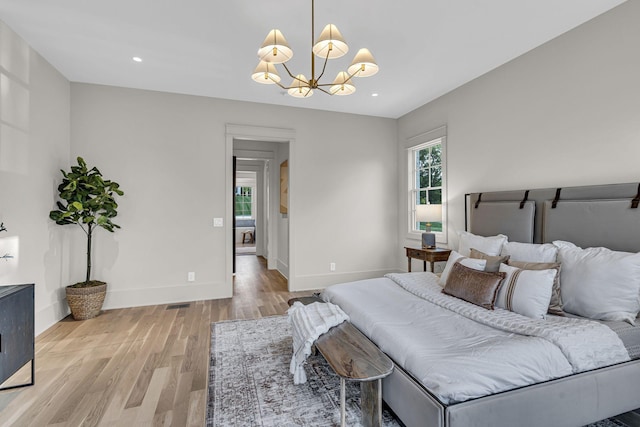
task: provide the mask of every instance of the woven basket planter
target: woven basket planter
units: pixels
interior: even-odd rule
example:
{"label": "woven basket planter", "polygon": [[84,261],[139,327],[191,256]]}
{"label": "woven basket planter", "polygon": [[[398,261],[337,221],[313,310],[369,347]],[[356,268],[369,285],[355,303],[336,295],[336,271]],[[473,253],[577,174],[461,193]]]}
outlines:
{"label": "woven basket planter", "polygon": [[75,320],[84,320],[93,318],[99,315],[106,295],[106,283],[99,284],[101,285],[86,287],[80,287],[66,286],[66,298],[72,315]]}

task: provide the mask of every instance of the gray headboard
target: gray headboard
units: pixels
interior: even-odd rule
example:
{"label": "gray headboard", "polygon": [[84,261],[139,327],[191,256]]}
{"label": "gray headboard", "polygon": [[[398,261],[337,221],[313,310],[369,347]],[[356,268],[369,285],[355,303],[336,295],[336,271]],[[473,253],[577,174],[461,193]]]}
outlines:
{"label": "gray headboard", "polygon": [[581,247],[605,246],[613,250],[640,252],[640,185],[636,183],[590,186],[474,193],[466,196],[466,229],[474,234],[483,235],[506,234],[510,241],[541,243],[563,240],[572,242]]}

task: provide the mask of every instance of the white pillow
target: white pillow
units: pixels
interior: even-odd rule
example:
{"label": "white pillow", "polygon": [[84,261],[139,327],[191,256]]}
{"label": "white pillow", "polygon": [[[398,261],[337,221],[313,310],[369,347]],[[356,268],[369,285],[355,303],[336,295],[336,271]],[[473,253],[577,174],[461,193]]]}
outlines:
{"label": "white pillow", "polygon": [[458,231],[459,241],[458,251],[462,256],[469,257],[471,248],[474,248],[491,256],[498,256],[501,252],[503,244],[507,242],[507,236],[501,234],[487,237],[475,235],[465,231]]}
{"label": "white pillow", "polygon": [[552,292],[553,283],[557,273],[557,269],[535,270],[524,270],[501,263],[499,271],[507,274],[498,292],[496,302],[496,306],[536,319],[544,319],[548,310]]}
{"label": "white pillow", "polygon": [[510,260],[514,261],[543,263],[556,262],[558,250],[558,247],[550,243],[542,244],[535,244],[515,242],[507,242],[503,245],[501,255],[503,256],[510,255]]}
{"label": "white pillow", "polygon": [[592,319],[626,321],[634,325],[634,320],[640,311],[640,253],[618,252],[602,247],[595,247],[583,249],[569,242],[556,241],[552,243],[559,247],[558,261],[562,263],[560,285],[564,311]]}
{"label": "white pillow", "polygon": [[450,255],[443,271],[441,274],[439,282],[441,286],[445,286],[447,278],[452,267],[459,259],[460,263],[465,266],[480,271],[484,271],[487,261],[484,259],[476,259],[465,257],[455,251],[451,251]]}

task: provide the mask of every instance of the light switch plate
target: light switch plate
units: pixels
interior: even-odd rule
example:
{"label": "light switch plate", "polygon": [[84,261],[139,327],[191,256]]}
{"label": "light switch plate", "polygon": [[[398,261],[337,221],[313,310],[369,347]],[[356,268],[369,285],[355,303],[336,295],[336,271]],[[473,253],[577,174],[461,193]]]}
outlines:
{"label": "light switch plate", "polygon": [[224,221],[223,223],[223,218],[214,218],[213,222],[213,226],[216,227],[223,227]]}

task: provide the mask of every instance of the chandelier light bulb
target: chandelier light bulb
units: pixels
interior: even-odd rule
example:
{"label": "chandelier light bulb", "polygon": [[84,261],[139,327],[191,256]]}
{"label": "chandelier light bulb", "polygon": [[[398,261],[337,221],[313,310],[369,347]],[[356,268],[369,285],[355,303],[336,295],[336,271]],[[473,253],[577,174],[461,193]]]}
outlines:
{"label": "chandelier light bulb", "polygon": [[366,77],[374,75],[378,72],[379,68],[373,56],[367,48],[363,48],[358,51],[355,57],[348,69],[348,73],[357,77]]}
{"label": "chandelier light bulb", "polygon": [[349,75],[344,71],[339,72],[330,89],[330,93],[333,95],[337,95],[342,96],[353,94],[356,90],[355,86],[353,85]]}
{"label": "chandelier light bulb", "polygon": [[261,47],[258,51],[258,56],[261,61],[276,64],[283,63],[291,59],[293,55],[293,53],[282,33],[277,29],[273,29],[267,35]]}
{"label": "chandelier light bulb", "polygon": [[274,84],[279,83],[281,79],[276,70],[275,65],[264,61],[260,61],[258,65],[255,69],[252,75],[252,79],[258,83],[265,84]]}
{"label": "chandelier light bulb", "polygon": [[340,32],[334,24],[327,24],[323,30],[318,40],[313,47],[313,51],[318,57],[331,59],[338,58],[346,54],[349,49]]}
{"label": "chandelier light bulb", "polygon": [[294,97],[298,98],[302,98],[309,97],[313,95],[313,91],[309,85],[309,82],[303,74],[298,74],[293,80],[288,90],[288,94]]}

